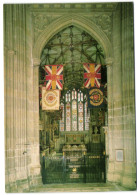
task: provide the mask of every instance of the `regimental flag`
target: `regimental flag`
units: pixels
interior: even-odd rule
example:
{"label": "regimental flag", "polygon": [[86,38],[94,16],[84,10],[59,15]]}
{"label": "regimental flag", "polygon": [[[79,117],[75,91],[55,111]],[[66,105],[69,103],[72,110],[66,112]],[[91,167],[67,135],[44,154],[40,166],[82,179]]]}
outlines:
{"label": "regimental flag", "polygon": [[104,105],[104,88],[102,87],[99,88],[101,89],[96,88],[92,88],[88,89],[87,95],[88,99],[88,107],[91,108],[99,108],[104,107],[105,103]]}
{"label": "regimental flag", "polygon": [[84,70],[84,84],[85,88],[94,87],[100,88],[101,76],[101,64],[89,63],[85,63],[83,64]]}
{"label": "regimental flag", "polygon": [[42,87],[42,110],[46,110],[48,111],[55,110],[59,110],[60,102],[60,91],[58,90],[46,90],[46,87]]}
{"label": "regimental flag", "polygon": [[45,69],[46,73],[45,77],[46,83],[46,88],[47,90],[54,89],[52,90],[57,89],[62,90],[63,88],[63,65],[45,65]]}

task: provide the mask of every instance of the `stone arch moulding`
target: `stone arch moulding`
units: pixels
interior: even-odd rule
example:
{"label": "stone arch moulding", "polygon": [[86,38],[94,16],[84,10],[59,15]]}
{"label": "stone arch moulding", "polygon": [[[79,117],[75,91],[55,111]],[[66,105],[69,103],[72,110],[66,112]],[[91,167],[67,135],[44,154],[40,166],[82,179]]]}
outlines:
{"label": "stone arch moulding", "polygon": [[49,40],[56,34],[63,29],[71,25],[73,25],[80,28],[84,30],[88,33],[95,39],[98,41],[103,48],[105,53],[106,63],[108,65],[112,63],[112,47],[110,42],[108,38],[101,28],[99,27],[94,23],[90,20],[78,14],[67,14],[63,16],[62,16],[54,21],[46,27],[44,31],[40,34],[34,45],[33,50],[33,60],[35,61],[39,60],[40,62],[40,58],[42,50]]}

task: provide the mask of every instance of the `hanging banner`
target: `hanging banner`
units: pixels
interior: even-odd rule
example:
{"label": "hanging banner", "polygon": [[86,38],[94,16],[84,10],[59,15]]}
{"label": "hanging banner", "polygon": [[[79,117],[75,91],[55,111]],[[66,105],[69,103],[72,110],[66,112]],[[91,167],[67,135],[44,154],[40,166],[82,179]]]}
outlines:
{"label": "hanging banner", "polygon": [[53,89],[53,90],[57,89],[62,90],[63,88],[63,65],[45,65],[45,70],[46,74],[45,78],[46,82],[46,89],[48,90]]}
{"label": "hanging banner", "polygon": [[48,111],[53,110],[59,110],[60,100],[60,91],[58,90],[46,90],[46,88],[44,87],[42,87],[42,110],[50,110]]}
{"label": "hanging banner", "polygon": [[85,63],[83,64],[84,72],[84,84],[85,88],[94,87],[100,88],[101,76],[101,64],[89,63]]}
{"label": "hanging banner", "polygon": [[100,89],[94,88],[89,89],[88,92],[87,97],[88,95],[88,108],[97,108],[98,107],[99,108],[104,107],[104,97],[103,93],[104,89],[102,86]]}

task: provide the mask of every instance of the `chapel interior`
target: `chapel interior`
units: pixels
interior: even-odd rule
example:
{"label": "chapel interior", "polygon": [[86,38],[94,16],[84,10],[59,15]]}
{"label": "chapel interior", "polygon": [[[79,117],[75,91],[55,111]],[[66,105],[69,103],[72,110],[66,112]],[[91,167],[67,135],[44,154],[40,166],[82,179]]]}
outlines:
{"label": "chapel interior", "polygon": [[[106,159],[105,150],[105,129],[102,127],[107,126],[107,75],[106,66],[104,63],[104,55],[103,50],[96,40],[91,37],[88,33],[72,25],[59,32],[47,43],[42,52],[41,57],[41,62],[39,70],[40,96],[40,148],[41,156],[44,151],[46,158],[46,168],[41,170],[45,172],[45,176],[42,172],[43,178],[43,182],[50,183],[61,183],[65,181],[69,183],[78,182],[106,182],[105,174],[106,170],[105,163]],[[60,109],[56,111],[48,111],[42,110],[41,99],[42,98],[41,89],[45,81],[45,64],[51,65],[54,64],[64,64],[64,75],[63,90],[61,91],[60,104]],[[89,109],[87,99],[87,91],[83,84],[83,71],[84,73],[83,64],[85,62],[96,63],[102,65],[101,74],[101,86],[105,86],[104,100],[105,104],[103,108],[98,108]],[[64,166],[63,164],[64,157],[66,159],[66,163]],[[50,160],[53,164],[49,163]]]}

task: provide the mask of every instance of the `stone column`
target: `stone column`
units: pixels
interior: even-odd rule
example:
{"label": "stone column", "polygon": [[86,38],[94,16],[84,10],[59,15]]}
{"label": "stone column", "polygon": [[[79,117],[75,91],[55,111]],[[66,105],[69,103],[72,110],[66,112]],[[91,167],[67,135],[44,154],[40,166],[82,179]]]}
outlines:
{"label": "stone column", "polygon": [[5,69],[4,67],[5,78],[4,76],[5,84],[5,109],[6,113],[5,118],[5,164],[6,171],[5,172],[6,186],[6,190],[9,191],[17,188],[16,183],[16,175],[14,153],[15,143],[15,139],[14,134],[15,136],[14,121],[14,54],[15,56],[13,40],[12,38],[13,36],[13,27],[12,25],[13,21],[12,16],[13,14],[11,5],[4,5],[4,29],[5,33],[4,40],[4,49],[5,47],[4,54],[4,64]]}
{"label": "stone column", "polygon": [[112,97],[113,91],[111,90],[113,90],[112,86],[113,70],[112,72],[113,68],[113,60],[112,58],[107,58],[105,61],[106,66],[107,64],[107,94],[108,106],[107,104],[108,108],[108,125],[102,128],[106,129],[104,130],[105,136],[105,143],[106,157],[107,155],[106,162],[106,180],[109,179],[109,174],[110,174],[108,170],[108,167],[111,167],[112,157],[112,155],[113,137],[111,128],[113,124],[113,102]]}
{"label": "stone column", "polygon": [[133,3],[122,3],[121,9],[122,15],[122,88],[123,102],[122,100],[123,106],[123,124],[124,132],[123,137],[124,141],[123,146],[124,144],[124,162],[123,171],[122,184],[131,188],[135,188],[136,174],[136,164],[135,139],[135,87],[134,66],[134,31],[133,26],[134,28],[133,19]]}
{"label": "stone column", "polygon": [[40,165],[39,136],[39,70],[40,60],[38,59],[34,59],[32,58],[33,44],[33,38],[32,40],[33,34],[33,28],[32,23],[31,12],[28,5],[25,6],[26,10],[26,63],[27,73],[26,77],[27,81],[27,164],[28,168],[29,178],[31,189],[31,191],[35,191],[35,187],[38,183],[42,183],[41,178],[40,169]]}
{"label": "stone column", "polygon": [[16,178],[15,159],[15,138],[14,119],[14,87],[13,74],[14,70],[13,72],[14,60],[14,51],[12,50],[8,50],[7,53],[7,67],[6,92],[6,127],[5,140],[6,146],[5,150],[6,154],[6,166],[7,170],[6,172],[8,175],[8,182],[11,183],[10,188],[16,189]]}
{"label": "stone column", "polygon": [[40,153],[39,136],[39,70],[40,60],[38,59],[34,59],[33,62],[33,134],[31,150],[31,156],[30,175],[33,176],[33,185],[35,185],[39,182],[41,182],[40,171]]}
{"label": "stone column", "polygon": [[[108,121],[109,155],[108,180],[109,181],[117,182],[125,186],[135,190],[135,129],[135,120],[134,84],[134,62],[133,39],[133,20],[132,3],[122,3],[118,5],[117,9],[113,15],[113,50],[114,58],[111,73],[108,74],[109,79],[108,79],[108,114],[109,112]],[[120,150],[119,149],[123,150],[124,157],[123,161],[118,161],[116,158],[116,150]],[[109,85],[109,82],[111,82],[111,85]]]}
{"label": "stone column", "polygon": [[27,108],[26,104],[27,100],[26,81],[26,43],[25,45],[26,33],[25,29],[26,21],[26,14],[24,5],[12,5],[13,17],[13,38],[15,52],[16,54],[14,58],[14,115],[15,145],[15,159],[16,177],[16,181],[18,188],[18,192],[23,192],[21,191],[29,188],[28,183],[28,175],[27,164],[26,145],[27,147],[26,138],[26,131],[27,117],[26,112]]}
{"label": "stone column", "polygon": [[6,174],[8,177],[6,176],[6,192],[20,192],[28,188],[28,182],[27,178],[28,178],[26,150],[27,143],[26,142],[26,131],[27,117],[26,113],[27,107],[26,77],[26,43],[25,45],[26,35],[25,27],[26,18],[24,5],[10,5],[6,4],[8,5],[4,5],[5,20],[5,37],[4,41],[5,49],[5,59],[4,63],[5,67],[5,79],[6,83],[5,88],[5,108],[6,112],[5,123],[5,142],[6,146],[5,150],[6,154]]}
{"label": "stone column", "polygon": [[120,163],[116,161],[116,150],[119,149],[123,149],[123,128],[122,119],[123,121],[122,114],[122,92],[121,71],[121,8],[120,4],[118,4],[117,9],[113,14],[113,62],[112,66],[113,67],[108,70],[108,129],[109,149],[109,155],[108,178],[109,181],[118,182],[120,183],[123,169],[123,164],[121,161]]}

